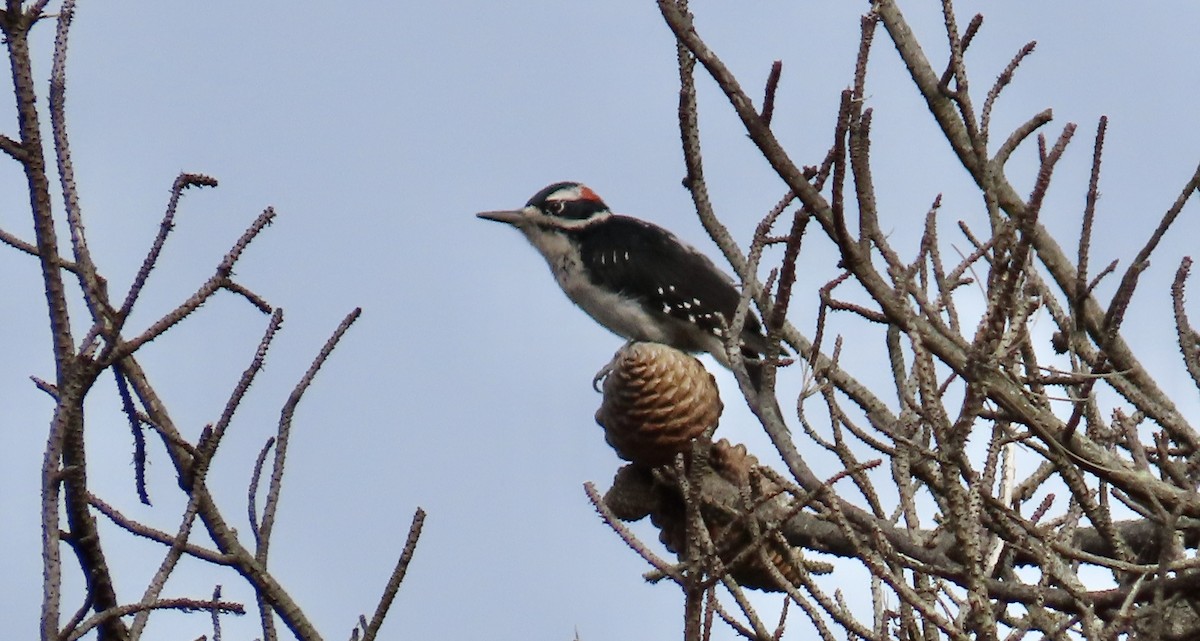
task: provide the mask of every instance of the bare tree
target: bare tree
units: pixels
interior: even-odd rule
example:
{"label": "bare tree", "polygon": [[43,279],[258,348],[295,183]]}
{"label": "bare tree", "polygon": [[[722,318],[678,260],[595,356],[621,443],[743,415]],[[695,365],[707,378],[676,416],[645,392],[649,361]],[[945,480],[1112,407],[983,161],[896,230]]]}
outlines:
{"label": "bare tree", "polygon": [[[1077,132],[1073,123],[1048,136],[1040,132],[1053,121],[1050,109],[1032,115],[1011,133],[991,131],[993,109],[1035,43],[1020,48],[984,92],[971,85],[964,54],[984,25],[978,14],[962,25],[950,0],[941,2],[950,58],[934,67],[893,0],[875,0],[862,20],[857,63],[841,100],[828,152],[808,167],[796,162],[771,131],[775,90],[783,69],[774,63],[760,108],[703,38],[684,0],[657,0],[661,13],[677,39],[681,86],[679,117],[689,188],[700,218],[743,282],[746,302],[756,304],[776,345],[787,344],[810,376],[795,400],[794,433],[738,372],[743,391],[785,464],[785,472],[762,466],[743,447],[699,439],[670,466],[632,454],[605,497],[587,489],[607,521],[655,567],[649,578],[674,580],[685,594],[685,637],[707,639],[718,617],[747,639],[779,639],[791,605],[799,607],[822,639],[1019,639],[1023,638],[1192,639],[1200,635],[1200,580],[1195,551],[1200,539],[1200,436],[1121,336],[1121,328],[1147,262],[1200,184],[1199,167],[1127,265],[1096,268],[1090,254],[1107,121],[1101,117],[1093,141],[1093,161],[1073,257],[1038,221],[1057,164]],[[934,198],[915,254],[903,255],[883,230],[897,225],[876,198],[873,173],[896,168],[872,166],[867,63],[879,35],[890,40],[952,151],[977,187],[984,226],[957,225],[970,250],[953,258]],[[748,135],[781,181],[779,204],[763,220],[747,253],[734,244],[709,202],[701,150],[694,78],[697,64],[718,84]],[[811,335],[786,322],[806,232],[824,236],[839,252],[841,274],[814,293],[821,307]],[[1192,261],[1183,259],[1174,280],[1150,293],[1172,300],[1183,366],[1200,388],[1200,337],[1188,321],[1183,291]],[[863,617],[824,574],[851,563],[869,572],[874,610]],[[844,348],[875,355],[890,366],[891,384],[873,386],[839,363]],[[1010,158],[1018,146],[1036,144],[1038,162],[1031,192],[1021,195],[1009,180]],[[650,551],[620,523],[649,515],[679,562],[668,562]],[[789,597],[777,624],[769,625],[745,595],[746,586],[783,592]],[[850,345],[838,333],[839,317],[877,326],[877,343],[858,332]],[[763,284],[757,277],[765,249],[782,244],[782,259]],[[1036,342],[1028,327],[1035,317],[1048,318],[1056,330],[1051,344]],[[821,479],[810,468],[817,455],[836,460],[841,472]],[[1117,281],[1111,299],[1101,300],[1096,286],[1106,277]],[[598,417],[611,433],[613,424],[611,391]]]}
{"label": "bare tree", "polygon": [[[188,189],[217,186],[215,178],[184,172],[174,182],[159,231],[124,298],[110,298],[108,283],[90,255],[76,184],[65,117],[68,40],[75,2],[65,0],[54,17],[45,13],[48,1],[7,0],[0,19],[11,67],[17,117],[17,134],[0,136],[0,149],[21,166],[27,181],[33,225],[33,242],[0,229],[0,241],[37,259],[44,285],[55,367],[51,380],[34,379],[35,385],[55,401],[42,467],[42,529],[43,591],[40,629],[42,641],[69,641],[95,631],[100,639],[139,639],[152,613],[165,610],[210,613],[213,639],[220,639],[220,614],[244,614],[246,605],[223,599],[219,584],[210,595],[164,596],[164,586],[186,556],[239,577],[254,590],[264,639],[277,639],[277,619],[298,639],[322,639],[303,610],[267,566],[280,497],[291,426],[298,403],[345,332],[359,316],[357,308],[345,316],[284,402],[275,434],[265,438],[248,490],[249,536],[241,535],[229,524],[228,507],[219,505],[207,488],[212,462],[243,398],[262,367],[284,314],[232,276],[237,260],[276,215],[270,207],[257,216],[217,265],[211,276],[177,306],[145,328],[128,328],[127,322],[163,250],[182,197]],[[268,317],[261,342],[216,420],[191,440],[178,426],[136,356],[221,291],[238,296]],[[187,501],[175,531],[165,531],[127,517],[89,486],[84,403],[100,376],[111,370],[134,438],[138,492],[143,503],[150,504],[143,472],[152,447],[145,441],[145,428],[160,441]],[[109,561],[97,519],[106,518],[129,535],[161,544],[163,558],[151,581],[136,594]],[[48,106],[52,141],[43,141],[29,36],[43,22],[56,26]],[[424,519],[424,511],[417,509],[402,552],[370,620],[360,615],[351,638],[369,640],[376,636],[409,565]],[[64,573],[79,573],[87,588],[79,602],[68,602],[63,593]],[[213,547],[192,540],[197,519]],[[57,230],[69,230],[69,252],[62,251]],[[73,323],[70,311],[86,309],[87,321]],[[59,194],[51,193],[52,170],[59,178]],[[73,552],[75,563],[63,562],[63,549]],[[257,494],[264,483],[267,494],[259,508]]]}
{"label": "bare tree", "polygon": [[[654,566],[650,578],[675,582],[684,594],[685,638],[707,638],[719,619],[747,639],[779,638],[792,608],[798,606],[821,638],[910,639],[1088,638],[1189,639],[1200,633],[1200,577],[1196,565],[1200,437],[1122,338],[1121,329],[1147,262],[1200,183],[1198,168],[1129,266],[1094,267],[1090,256],[1106,121],[1099,122],[1074,257],[1038,223],[1056,166],[1076,133],[1074,124],[1045,139],[1052,112],[1036,113],[1014,131],[992,138],[990,115],[1034,43],[1022,48],[983,93],[971,90],[964,54],[984,24],[978,15],[961,28],[950,0],[942,2],[949,59],[933,67],[893,1],[877,0],[863,18],[857,65],[832,126],[832,146],[809,166],[796,163],[773,134],[774,95],[785,69],[773,64],[759,107],[695,29],[685,1],[658,0],[678,43],[681,129],[688,186],[700,218],[744,283],[743,311],[757,305],[776,347],[784,344],[810,378],[786,418],[737,371],[742,389],[787,467],[780,471],[760,464],[745,447],[707,438],[720,408],[705,374],[675,355],[627,353],[610,375],[600,419],[630,460],[604,497],[589,486],[589,496],[614,529]],[[33,382],[55,401],[42,470],[43,639],[138,639],[154,611],[178,610],[210,613],[213,638],[220,638],[221,616],[247,610],[220,594],[164,596],[165,584],[185,556],[230,571],[253,588],[265,640],[277,638],[277,619],[298,639],[322,638],[268,565],[294,411],[357,312],[348,313],[285,400],[275,434],[265,437],[248,491],[249,535],[239,535],[208,488],[213,460],[282,322],[282,312],[233,276],[233,266],[276,215],[270,208],[256,217],[204,282],[171,311],[139,330],[126,325],[169,237],[179,203],[187,189],[217,186],[210,176],[183,173],[175,180],[157,236],[127,293],[115,299],[89,252],[65,121],[67,47],[74,2],[66,0],[54,17],[45,13],[49,0],[7,0],[0,16],[12,70],[18,131],[0,137],[0,149],[23,168],[29,189],[33,241],[0,229],[0,240],[39,261],[56,369],[52,378]],[[934,198],[917,252],[907,256],[888,239],[886,215],[875,194],[870,144],[872,111],[867,105],[867,64],[877,34],[890,39],[950,147],[979,189],[983,226],[957,225],[969,251],[953,260]],[[192,439],[179,428],[137,356],[215,295],[238,296],[268,317],[259,346],[214,422]],[[84,401],[110,370],[135,439],[138,476],[152,450],[142,435],[148,428],[175,472],[187,505],[172,532],[136,522],[88,485]],[[747,133],[781,180],[779,204],[765,216],[747,252],[734,243],[710,204],[705,179],[695,86],[696,63],[719,85]],[[839,251],[842,274],[813,293],[821,307],[815,327],[806,334],[787,321],[806,234],[822,236]],[[106,556],[99,518],[162,547],[163,559],[152,581],[131,593]],[[1173,301],[1183,366],[1200,388],[1199,336],[1187,319],[1184,292],[1190,261],[1184,259],[1171,285],[1150,290]],[[418,509],[399,560],[371,618],[360,617],[352,638],[374,639],[414,552],[425,514]],[[48,106],[39,112],[28,34],[41,23],[57,25]],[[855,610],[828,574],[849,564],[869,572],[874,609],[867,615]],[[891,368],[889,384],[877,386],[840,363],[845,348],[874,353]],[[1010,156],[1036,139],[1038,163],[1031,193],[1020,195],[1010,182]],[[622,522],[649,516],[678,560],[666,560],[639,541]],[[776,622],[758,612],[746,589],[778,591],[788,597]],[[643,389],[660,399],[667,390],[670,410],[688,409],[682,422],[641,405]],[[877,343],[858,333],[851,346],[840,336],[838,320],[872,323]],[[1034,317],[1048,318],[1057,329],[1052,345],[1037,344],[1027,327]],[[88,588],[77,604],[65,602],[64,574],[77,572]],[[841,470],[823,479],[810,466],[816,456],[835,461]],[[780,248],[783,256],[764,283],[758,280],[761,263]],[[1100,300],[1098,285],[1106,278],[1118,282],[1110,300]],[[782,349],[769,355],[765,379],[774,381],[773,361],[786,361]],[[662,357],[685,371],[642,366]],[[41,118],[49,116],[51,141],[42,140]],[[194,540],[197,519],[212,546]]]}

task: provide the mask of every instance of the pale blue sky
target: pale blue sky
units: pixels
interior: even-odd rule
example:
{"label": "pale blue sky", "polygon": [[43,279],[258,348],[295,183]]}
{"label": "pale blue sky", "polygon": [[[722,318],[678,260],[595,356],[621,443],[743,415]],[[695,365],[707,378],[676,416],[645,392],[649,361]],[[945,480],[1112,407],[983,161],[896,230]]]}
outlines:
{"label": "pale blue sky", "polygon": [[[121,297],[156,230],[174,176],[184,170],[219,178],[220,188],[188,193],[161,262],[129,326],[140,329],[192,293],[262,207],[275,206],[280,216],[243,257],[236,278],[285,311],[284,331],[223,446],[209,482],[244,532],[244,491],[253,460],[291,387],[342,316],[358,305],[365,310],[298,411],[271,564],[329,639],[345,638],[358,615],[372,610],[418,504],[430,513],[419,549],[385,630],[386,638],[571,639],[671,638],[681,633],[681,599],[675,587],[643,583],[644,564],[596,518],[580,487],[587,480],[606,488],[618,463],[591,417],[599,402],[590,378],[621,343],[569,305],[532,249],[515,232],[474,218],[475,211],[518,206],[545,184],[566,179],[586,181],[618,211],[652,219],[716,255],[690,210],[678,140],[675,45],[653,2],[241,2],[82,2],[72,36],[68,103],[75,163],[93,254]],[[962,25],[978,10],[988,18],[968,57],[977,101],[1014,52],[1029,39],[1040,43],[996,109],[994,128],[1005,132],[1044,107],[1055,108],[1052,138],[1066,121],[1080,123],[1075,145],[1063,162],[1043,220],[1073,245],[1098,116],[1110,116],[1094,263],[1129,259],[1200,159],[1200,129],[1193,118],[1200,81],[1199,7],[1181,0],[1151,3],[959,3]],[[785,61],[773,126],[797,160],[817,164],[830,141],[839,91],[851,81],[862,2],[695,2],[698,29],[756,97],[773,59]],[[41,585],[36,495],[50,403],[27,379],[52,376],[40,280],[34,260],[0,247],[0,323],[11,337],[0,373],[4,444],[0,451],[4,598],[0,614],[15,636],[34,636]],[[978,220],[980,205],[908,82],[882,29],[873,53],[868,102],[875,110],[874,161],[884,220],[898,245],[911,251],[919,222],[936,194],[944,191],[943,221]],[[261,335],[267,319],[233,296],[223,295],[138,355],[191,438],[216,417]],[[753,149],[710,80],[700,79],[708,178],[719,213],[742,242],[785,189]],[[171,530],[182,505],[161,447],[151,448],[152,510],[138,509],[130,475],[131,439],[106,377],[89,405],[90,471],[101,496],[129,513]],[[1170,275],[1200,227],[1189,217],[1147,274],[1133,344],[1168,363],[1176,353],[1165,325]],[[135,599],[162,553],[105,530],[113,564],[136,568],[118,575],[126,598]],[[794,321],[810,329],[816,288],[835,272],[827,243],[813,235],[806,247]],[[30,239],[28,203],[16,164],[0,163],[0,227]],[[221,582],[226,598],[251,600],[236,578],[183,568],[165,594],[203,596]],[[721,432],[771,458],[725,374],[719,374],[728,410]],[[902,3],[930,58],[945,60],[938,2]],[[208,631],[205,618],[163,618],[150,638],[193,638]],[[51,27],[40,29],[38,80],[48,78]],[[256,621],[225,618],[227,639],[252,637]],[[847,353],[852,371],[879,369],[875,352]],[[862,575],[848,572],[826,583],[861,593]],[[13,112],[7,99],[0,107],[0,130],[13,135]],[[1179,387],[1184,410],[1195,411],[1194,390]],[[1023,191],[1033,183],[1029,172],[1010,176]],[[862,324],[847,322],[836,329],[851,336]]]}

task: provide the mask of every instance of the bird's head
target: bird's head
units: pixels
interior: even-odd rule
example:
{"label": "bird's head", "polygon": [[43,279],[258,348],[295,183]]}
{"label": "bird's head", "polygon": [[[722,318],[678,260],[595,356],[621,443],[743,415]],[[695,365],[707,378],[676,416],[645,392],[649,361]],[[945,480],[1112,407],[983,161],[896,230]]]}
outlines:
{"label": "bird's head", "polygon": [[586,186],[576,182],[559,182],[550,185],[537,192],[522,209],[481,212],[476,215],[484,219],[510,224],[528,235],[536,231],[580,229],[610,216],[610,210],[597,194]]}

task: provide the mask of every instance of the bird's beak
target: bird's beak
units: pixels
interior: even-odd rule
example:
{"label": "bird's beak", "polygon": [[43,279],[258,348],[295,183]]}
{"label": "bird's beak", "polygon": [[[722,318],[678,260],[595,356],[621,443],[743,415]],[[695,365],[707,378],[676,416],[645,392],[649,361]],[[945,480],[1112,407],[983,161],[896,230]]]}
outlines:
{"label": "bird's beak", "polygon": [[479,218],[509,224],[514,226],[518,226],[528,218],[529,212],[525,209],[520,210],[506,210],[482,212],[476,214]]}

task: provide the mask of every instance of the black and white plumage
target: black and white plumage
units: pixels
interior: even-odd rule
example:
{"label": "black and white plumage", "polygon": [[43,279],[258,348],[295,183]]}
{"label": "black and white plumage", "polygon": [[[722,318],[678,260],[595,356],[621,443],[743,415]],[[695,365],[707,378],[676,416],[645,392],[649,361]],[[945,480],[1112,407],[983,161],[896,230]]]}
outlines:
{"label": "black and white plumage", "polygon": [[[512,225],[543,255],[563,292],[602,326],[627,339],[662,343],[684,351],[710,353],[727,369],[731,366],[725,347],[725,333],[734,316],[741,295],[735,283],[700,252],[657,225],[628,216],[614,214],[593,190],[577,182],[557,182],[541,190],[521,209],[479,213],[479,217]],[[740,336],[743,356],[755,387],[759,387],[759,358],[766,350],[766,340],[757,317],[748,313]]]}

